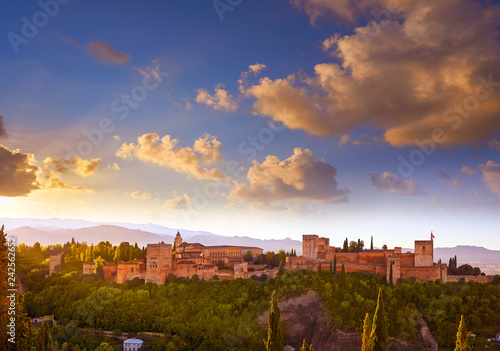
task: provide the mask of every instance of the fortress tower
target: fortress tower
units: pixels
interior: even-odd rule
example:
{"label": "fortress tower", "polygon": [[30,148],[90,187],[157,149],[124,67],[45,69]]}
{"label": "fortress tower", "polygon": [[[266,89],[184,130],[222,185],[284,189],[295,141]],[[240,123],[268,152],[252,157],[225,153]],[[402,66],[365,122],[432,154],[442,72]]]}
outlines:
{"label": "fortress tower", "polygon": [[315,260],[317,258],[318,248],[318,235],[303,235],[303,244],[302,255],[304,258],[313,259]]}
{"label": "fortress tower", "polygon": [[146,283],[151,282],[158,284],[164,284],[167,276],[169,272],[172,268],[172,244],[158,243],[160,244],[147,244],[147,260],[145,280]]}
{"label": "fortress tower", "polygon": [[415,252],[414,261],[414,267],[429,267],[433,266],[433,240],[426,240],[424,241],[415,241],[415,247],[414,254]]}
{"label": "fortress tower", "polygon": [[178,231],[176,236],[174,240],[174,244],[176,249],[179,250],[180,247],[183,241],[181,236],[179,232],[180,231]]}

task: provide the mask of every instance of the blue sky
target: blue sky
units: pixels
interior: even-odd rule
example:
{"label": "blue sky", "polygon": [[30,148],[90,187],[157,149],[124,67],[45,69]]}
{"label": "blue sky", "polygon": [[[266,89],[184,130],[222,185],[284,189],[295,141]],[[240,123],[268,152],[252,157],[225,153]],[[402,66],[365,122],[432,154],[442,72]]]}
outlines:
{"label": "blue sky", "polygon": [[[395,8],[386,0],[359,2],[322,0],[237,2],[151,1],[69,1],[54,7],[55,1],[45,10],[35,2],[9,2],[0,15],[0,107],[0,159],[6,167],[0,168],[0,211],[4,217],[75,218],[104,221],[152,222],[172,227],[212,231],[219,234],[299,239],[303,233],[314,233],[330,237],[334,245],[340,246],[345,237],[368,240],[374,234],[376,245],[411,246],[414,239],[428,238],[433,229],[438,245],[473,244],[500,249],[498,218],[500,191],[500,112],[498,54],[499,5],[464,0],[407,2]],[[35,34],[23,32],[24,21],[39,23]],[[219,15],[213,4],[229,9]],[[129,107],[123,97],[132,96]]]}

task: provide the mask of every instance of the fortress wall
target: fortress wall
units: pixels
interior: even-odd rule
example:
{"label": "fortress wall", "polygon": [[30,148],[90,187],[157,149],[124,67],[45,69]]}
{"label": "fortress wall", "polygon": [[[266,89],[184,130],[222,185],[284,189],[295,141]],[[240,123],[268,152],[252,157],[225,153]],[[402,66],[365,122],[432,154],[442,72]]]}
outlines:
{"label": "fortress wall", "polygon": [[359,261],[359,257],[358,253],[338,253],[334,254],[336,255],[337,264],[340,262],[355,262]]}
{"label": "fortress wall", "polygon": [[403,253],[405,254],[400,254],[396,256],[400,258],[400,263],[401,267],[413,267],[414,265],[414,256],[416,256],[412,253]]}
{"label": "fortress wall", "polygon": [[384,252],[360,252],[359,255],[359,262],[364,264],[371,263],[385,263],[386,259],[386,256]]}
{"label": "fortress wall", "polygon": [[440,270],[440,265],[436,265],[431,267],[401,267],[401,277],[406,278],[415,277],[419,281],[425,281],[441,279]]}
{"label": "fortress wall", "polygon": [[447,277],[447,281],[450,282],[458,282],[462,279],[463,279],[467,282],[472,281],[479,283],[491,283],[493,280],[493,276],[476,276],[456,275],[448,275]]}

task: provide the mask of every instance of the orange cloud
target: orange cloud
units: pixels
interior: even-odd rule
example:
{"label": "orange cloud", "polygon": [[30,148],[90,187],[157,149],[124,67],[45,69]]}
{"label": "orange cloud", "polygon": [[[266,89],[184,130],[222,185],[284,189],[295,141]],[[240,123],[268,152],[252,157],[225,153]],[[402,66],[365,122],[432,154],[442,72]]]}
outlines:
{"label": "orange cloud", "polygon": [[500,197],[500,164],[492,160],[491,160],[484,164],[478,165],[481,171],[483,176],[483,181],[485,185],[490,191],[492,193]]}
{"label": "orange cloud", "polygon": [[149,199],[151,198],[151,194],[143,192],[142,195],[140,191],[135,191],[137,192],[133,192],[130,194],[131,196],[132,197],[140,199]]}
{"label": "orange cloud", "polygon": [[3,117],[4,116],[0,115],[0,138],[5,138],[7,137],[7,133],[5,127],[4,129],[4,124]]}
{"label": "orange cloud", "polygon": [[168,200],[164,203],[163,208],[167,209],[178,210],[184,210],[188,209],[192,207],[192,200],[190,196],[188,194],[184,193],[182,196],[174,194],[173,198]]}
{"label": "orange cloud", "polygon": [[88,55],[93,57],[99,61],[103,63],[120,64],[124,64],[128,63],[131,57],[130,55],[122,52],[119,52],[112,48],[110,44],[105,42],[99,41],[95,41],[84,45],[85,50]]}
{"label": "orange cloud", "polygon": [[412,179],[405,180],[404,178],[399,175],[394,176],[389,172],[385,172],[380,175],[377,173],[370,173],[371,181],[377,190],[382,193],[393,193],[409,195],[423,195],[424,193],[421,189],[419,185]]}
{"label": "orange cloud", "polygon": [[177,146],[179,140],[172,139],[170,135],[166,135],[160,139],[158,134],[154,133],[152,134],[144,134],[137,139],[137,144],[132,143],[128,144],[124,143],[116,153],[116,156],[125,159],[137,159],[143,162],[148,163],[148,162],[173,169],[177,172],[184,173],[199,179],[206,179],[217,180],[226,178],[222,171],[216,168],[206,168],[209,166],[213,166],[222,159],[220,151],[222,144],[213,136],[206,133],[195,141],[193,147],[183,147]]}
{"label": "orange cloud", "polygon": [[[448,1],[409,1],[389,20],[357,27],[352,34],[332,39],[323,45],[340,63],[324,63],[315,65],[313,76],[298,73],[274,80],[264,76],[257,84],[245,89],[246,96],[256,99],[253,105],[254,113],[283,122],[288,128],[302,130],[317,136],[341,136],[359,127],[385,131],[385,140],[393,146],[409,145],[432,136],[437,131],[443,136],[439,142],[450,145],[486,142],[500,132],[500,100],[497,96],[500,89],[500,69],[497,62],[500,55],[499,33],[497,26],[500,19],[500,6],[492,4],[484,6],[478,2],[462,0]],[[390,4],[389,0],[352,2],[346,1],[309,0],[302,2],[292,1],[308,13],[313,21],[320,16],[340,18],[354,23],[372,10],[378,13]]]}
{"label": "orange cloud", "polygon": [[13,197],[22,196],[26,196],[34,190],[40,189],[40,185],[37,179],[38,174],[41,170],[39,167],[33,164],[35,160],[34,155],[22,153],[17,150],[12,151],[0,144],[0,196]]}
{"label": "orange cloud", "polygon": [[471,176],[476,175],[478,171],[475,169],[471,167],[464,165],[463,165],[460,171],[460,173],[463,173],[468,175]]}
{"label": "orange cloud", "polygon": [[58,174],[52,170],[48,170],[43,178],[44,182],[43,183],[43,189],[52,189],[69,190],[80,191],[87,190],[83,187],[79,186],[73,186],[68,184],[61,180]]}
{"label": "orange cloud", "polygon": [[247,177],[249,184],[235,182],[228,197],[230,200],[244,202],[271,202],[277,200],[304,200],[325,203],[348,202],[347,194],[350,192],[346,189],[339,189],[336,179],[337,170],[329,164],[317,160],[308,149],[295,148],[293,156],[281,161],[276,156],[268,155],[263,163],[253,160],[253,166],[248,169]]}
{"label": "orange cloud", "polygon": [[214,88],[215,93],[212,96],[207,90],[202,88],[198,89],[197,94],[195,101],[200,104],[200,103],[212,108],[216,110],[228,112],[235,112],[238,108],[238,104],[230,94],[220,85],[219,85]]}
{"label": "orange cloud", "polygon": [[92,175],[96,172],[99,167],[101,163],[101,159],[99,158],[89,160],[85,160],[77,157],[70,159],[61,158],[47,157],[43,162],[46,167],[52,167],[59,173],[68,173],[72,167],[74,173],[84,177]]}

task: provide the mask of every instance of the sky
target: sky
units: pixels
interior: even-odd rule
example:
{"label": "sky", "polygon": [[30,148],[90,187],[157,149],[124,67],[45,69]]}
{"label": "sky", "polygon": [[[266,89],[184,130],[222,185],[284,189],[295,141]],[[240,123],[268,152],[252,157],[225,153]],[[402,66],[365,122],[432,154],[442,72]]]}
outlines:
{"label": "sky", "polygon": [[0,192],[0,217],[64,218],[137,223],[155,223],[174,228],[210,231],[221,235],[301,239],[302,233],[330,237],[332,245],[341,246],[344,239],[369,241],[373,234],[375,245],[413,247],[413,241],[435,237],[435,246],[476,245],[500,250],[500,45],[499,41],[500,5],[495,1],[455,0],[434,1],[428,0],[309,0],[121,1],[44,0],[7,2],[0,14]]}

